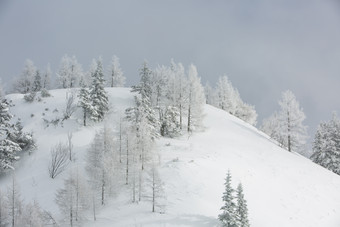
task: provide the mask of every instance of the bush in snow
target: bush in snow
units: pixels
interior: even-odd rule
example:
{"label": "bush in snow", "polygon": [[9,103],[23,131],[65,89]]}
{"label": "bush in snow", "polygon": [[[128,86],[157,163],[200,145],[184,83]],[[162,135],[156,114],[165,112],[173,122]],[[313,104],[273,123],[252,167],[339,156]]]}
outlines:
{"label": "bush in snow", "polygon": [[50,97],[51,95],[47,89],[43,88],[41,91],[41,97]]}
{"label": "bush in snow", "polygon": [[69,155],[68,148],[67,146],[59,142],[59,143],[54,146],[51,150],[51,157],[50,162],[48,167],[49,175],[52,179],[53,179],[65,170],[68,164]]}
{"label": "bush in snow", "polygon": [[31,92],[25,95],[24,96],[24,100],[27,102],[32,103],[34,100],[36,96],[36,92]]}

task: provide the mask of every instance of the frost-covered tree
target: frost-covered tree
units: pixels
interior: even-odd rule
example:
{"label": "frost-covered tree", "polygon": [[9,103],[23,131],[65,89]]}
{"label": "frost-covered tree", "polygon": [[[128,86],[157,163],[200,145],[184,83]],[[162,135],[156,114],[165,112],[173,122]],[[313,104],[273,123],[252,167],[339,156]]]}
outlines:
{"label": "frost-covered tree", "polygon": [[67,55],[66,55],[62,57],[58,73],[57,72],[57,77],[58,87],[63,88],[70,88],[77,87],[83,75],[82,67],[81,66],[78,62],[75,56],[71,57]]}
{"label": "frost-covered tree", "polygon": [[12,165],[14,161],[18,159],[19,158],[15,155],[21,150],[20,145],[15,142],[10,140],[9,135],[14,132],[15,132],[15,128],[10,122],[11,118],[13,117],[9,111],[10,103],[5,99],[1,99],[0,102],[0,170],[8,169],[9,168],[13,168]]}
{"label": "frost-covered tree", "polygon": [[209,82],[208,81],[204,87],[206,103],[207,104],[214,106],[218,106],[218,103],[216,91],[210,86]]}
{"label": "frost-covered tree", "polygon": [[89,206],[88,192],[86,182],[76,170],[76,173],[71,173],[69,177],[64,180],[64,187],[58,190],[56,196],[55,200],[58,205],[61,212],[63,216],[63,223],[67,223],[71,226],[81,226],[81,222],[84,218],[84,212]]}
{"label": "frost-covered tree", "polygon": [[42,78],[42,89],[48,90],[51,89],[51,83],[52,71],[50,65],[51,64],[48,64]]}
{"label": "frost-covered tree", "polygon": [[188,80],[185,74],[184,66],[180,63],[176,64],[172,59],[171,61],[171,65],[170,67],[172,72],[172,76],[168,82],[169,91],[167,95],[168,99],[172,101],[170,105],[172,106],[176,106],[178,108],[179,112],[180,129],[182,129],[183,121],[185,113],[186,107],[187,109],[188,95],[187,89],[188,87]]}
{"label": "frost-covered tree", "polygon": [[91,102],[90,93],[87,87],[86,87],[84,83],[81,87],[81,88],[79,91],[78,98],[79,96],[79,101],[78,105],[82,108],[83,114],[83,125],[86,126],[88,116],[90,116],[92,112],[92,108],[93,108],[91,104],[92,104]]}
{"label": "frost-covered tree", "polygon": [[22,124],[20,120],[20,118],[13,127],[13,130],[9,131],[8,134],[8,138],[13,142],[17,143],[20,147],[22,151],[26,151],[30,152],[34,150],[37,146],[33,136],[33,135],[32,131],[31,133],[24,132]]}
{"label": "frost-covered tree", "polygon": [[23,211],[24,209],[23,214],[21,220],[20,226],[35,227],[41,227],[46,226],[44,222],[45,216],[44,218],[44,214],[37,201],[32,202],[34,203],[29,203],[25,205],[24,206]]}
{"label": "frost-covered tree", "polygon": [[234,201],[235,198],[233,194],[234,194],[235,190],[233,189],[231,185],[231,181],[232,177],[230,172],[228,169],[228,171],[225,183],[225,192],[223,193],[223,197],[222,197],[224,204],[221,208],[222,212],[218,217],[220,221],[221,221],[223,226],[228,227],[237,227],[236,210],[236,205]]}
{"label": "frost-covered tree", "polygon": [[9,215],[6,199],[4,193],[1,192],[1,189],[0,191],[0,227],[4,227],[8,226],[9,222],[9,218],[8,213]]}
{"label": "frost-covered tree", "polygon": [[252,125],[256,125],[257,121],[257,114],[254,106],[244,103],[241,99],[237,107],[235,114],[235,116],[239,118]]}
{"label": "frost-covered tree", "polygon": [[217,83],[217,89],[216,87],[217,92],[218,106],[219,108],[228,112],[233,115],[235,115],[237,108],[238,103],[240,99],[239,93],[238,92],[232,85],[230,81],[227,76],[223,76],[221,77],[220,77]]}
{"label": "frost-covered tree", "polygon": [[35,92],[41,91],[42,87],[42,79],[40,73],[40,71],[38,70],[36,70],[36,74],[35,74],[32,86],[32,91]]}
{"label": "frost-covered tree", "polygon": [[111,87],[124,87],[125,81],[126,79],[120,67],[119,59],[118,57],[114,55],[112,58],[111,63],[108,70],[108,85]]}
{"label": "frost-covered tree", "polygon": [[311,159],[316,163],[330,170],[339,175],[340,175],[340,122],[336,114],[334,112],[332,119],[328,122],[320,123],[314,138],[313,145],[313,152]]}
{"label": "frost-covered tree", "polygon": [[279,102],[281,109],[279,113],[280,129],[281,133],[284,138],[284,146],[287,147],[288,151],[296,150],[297,151],[301,151],[306,142],[307,134],[307,127],[303,123],[304,119],[306,118],[304,113],[298,102],[295,97],[295,95],[290,91],[288,90],[284,92],[283,91],[281,100]]}
{"label": "frost-covered tree", "polygon": [[91,107],[92,105],[91,112],[91,119],[95,121],[95,122],[102,121],[104,118],[109,109],[109,102],[107,93],[104,88],[105,82],[103,71],[102,60],[100,57],[97,62],[97,66],[95,71],[92,76],[92,83],[90,89],[90,98],[92,102]]}
{"label": "frost-covered tree", "polygon": [[16,226],[20,226],[20,224],[23,212],[23,205],[20,192],[19,186],[18,186],[14,176],[13,177],[11,186],[7,188],[7,201],[10,224],[12,227]]}
{"label": "frost-covered tree", "polygon": [[150,198],[152,203],[152,212],[155,212],[157,207],[161,208],[163,204],[161,204],[164,197],[164,186],[159,174],[157,167],[156,168],[155,163],[151,168],[149,176],[150,175],[149,181],[148,183],[151,189],[151,194]]}
{"label": "frost-covered tree", "polygon": [[106,202],[106,196],[110,194],[110,192],[114,186],[113,182],[113,178],[115,171],[116,156],[113,150],[114,147],[113,142],[113,133],[109,128],[105,127],[99,132],[97,132],[91,145],[87,152],[87,157],[86,168],[95,197],[96,201],[100,200],[100,202],[103,206]]}
{"label": "frost-covered tree", "polygon": [[13,88],[14,92],[18,92],[24,94],[31,92],[32,90],[34,78],[36,75],[37,69],[32,60],[28,59],[25,62],[24,69],[20,77],[15,80],[13,86]]}
{"label": "frost-covered tree", "polygon": [[237,196],[236,212],[237,226],[240,227],[249,227],[248,213],[247,202],[244,197],[243,188],[241,183],[240,183],[237,188],[237,192],[236,190]]}
{"label": "frost-covered tree", "polygon": [[203,113],[203,107],[205,103],[205,100],[204,89],[198,76],[197,70],[195,66],[194,65],[190,65],[188,71],[188,110],[187,131],[189,132],[193,131],[198,128],[202,127]]}
{"label": "frost-covered tree", "polygon": [[167,106],[165,109],[161,119],[160,125],[161,124],[160,132],[162,136],[173,137],[180,135],[179,111],[178,111],[177,107],[171,106]]}

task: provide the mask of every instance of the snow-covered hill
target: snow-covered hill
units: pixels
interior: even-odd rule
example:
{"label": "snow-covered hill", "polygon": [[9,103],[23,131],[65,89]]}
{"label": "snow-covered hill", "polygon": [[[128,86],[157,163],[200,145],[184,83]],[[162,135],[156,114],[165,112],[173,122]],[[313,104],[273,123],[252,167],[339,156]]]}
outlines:
{"label": "snow-covered hill", "polygon": [[[340,227],[340,177],[297,154],[289,152],[278,147],[265,135],[253,127],[223,111],[207,105],[205,109],[205,131],[172,139],[161,138],[157,142],[161,167],[160,172],[164,185],[167,203],[165,213],[151,213],[151,203],[130,204],[127,193],[123,193],[103,208],[97,216],[97,221],[88,221],[84,226],[218,226],[217,216],[222,205],[221,197],[224,190],[224,179],[229,168],[233,177],[232,183],[235,188],[239,182],[242,182],[248,203],[250,224],[255,227],[289,226],[304,227]],[[10,110],[22,120],[25,130],[33,131],[39,148],[29,156],[25,156],[17,164],[16,179],[21,189],[22,196],[26,201],[37,200],[43,208],[58,214],[58,208],[54,201],[56,189],[63,187],[63,179],[68,176],[67,171],[53,180],[48,175],[47,167],[50,155],[50,148],[59,141],[66,141],[68,131],[73,131],[73,142],[77,160],[75,165],[82,169],[84,162],[84,155],[96,131],[103,125],[101,124],[85,127],[81,126],[81,112],[77,111],[70,120],[65,121],[63,127],[46,126],[41,118],[52,119],[61,113],[65,106],[66,90],[55,90],[50,92],[53,97],[45,98],[40,102],[25,103],[21,95],[8,95],[16,105]],[[112,118],[104,123],[117,127],[117,120],[121,112],[127,107],[133,105],[133,99],[127,87],[117,89],[108,89],[112,106]],[[11,176],[1,176],[0,181],[0,189],[4,190],[11,181]]]}

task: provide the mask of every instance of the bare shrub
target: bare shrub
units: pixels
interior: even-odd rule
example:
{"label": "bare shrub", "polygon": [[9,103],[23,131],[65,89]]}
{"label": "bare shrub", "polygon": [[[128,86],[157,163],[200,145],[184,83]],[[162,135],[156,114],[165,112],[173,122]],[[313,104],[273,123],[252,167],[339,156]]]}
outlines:
{"label": "bare shrub", "polygon": [[51,150],[51,159],[48,167],[49,175],[52,179],[53,179],[65,170],[68,164],[68,146],[65,145],[60,142],[54,146]]}

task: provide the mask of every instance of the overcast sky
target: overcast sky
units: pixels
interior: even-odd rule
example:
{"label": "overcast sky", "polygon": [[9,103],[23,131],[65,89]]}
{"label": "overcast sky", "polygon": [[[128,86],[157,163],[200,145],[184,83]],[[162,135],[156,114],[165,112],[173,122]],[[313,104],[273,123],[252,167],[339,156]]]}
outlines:
{"label": "overcast sky", "polygon": [[259,123],[280,107],[277,103],[283,90],[291,89],[304,109],[307,118],[305,123],[309,126],[309,133],[312,138],[319,122],[330,119],[332,111],[340,112],[340,6],[338,0],[280,0],[276,1],[266,0],[211,0],[137,0],[133,1],[95,0],[0,0],[0,76],[6,87],[10,86],[13,77],[20,75],[25,59],[30,58],[39,68],[44,69],[49,62],[54,73],[57,69],[61,58],[64,54],[75,55],[85,70],[94,57],[102,56],[107,66],[113,54],[119,57],[129,85],[135,84],[139,80],[137,70],[146,58],[152,67],[162,64],[169,64],[171,58],[186,65],[192,63],[196,65],[203,82],[209,81],[212,86],[220,75],[226,74],[240,93],[243,100],[256,106],[259,117]]}

